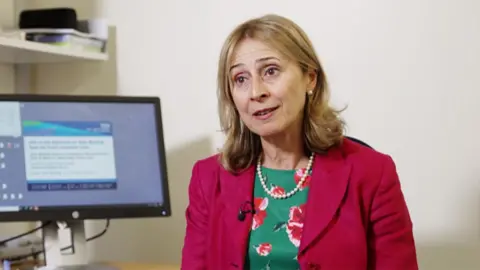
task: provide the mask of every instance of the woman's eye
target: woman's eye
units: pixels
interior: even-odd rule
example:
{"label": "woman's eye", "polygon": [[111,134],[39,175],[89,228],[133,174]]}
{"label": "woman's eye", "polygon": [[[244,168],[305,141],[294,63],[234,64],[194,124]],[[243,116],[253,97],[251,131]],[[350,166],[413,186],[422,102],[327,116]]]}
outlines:
{"label": "woman's eye", "polygon": [[277,68],[271,67],[266,70],[266,75],[267,75],[271,76],[276,74],[278,70]]}
{"label": "woman's eye", "polygon": [[239,76],[235,78],[235,82],[241,84],[245,82],[245,77],[241,76]]}

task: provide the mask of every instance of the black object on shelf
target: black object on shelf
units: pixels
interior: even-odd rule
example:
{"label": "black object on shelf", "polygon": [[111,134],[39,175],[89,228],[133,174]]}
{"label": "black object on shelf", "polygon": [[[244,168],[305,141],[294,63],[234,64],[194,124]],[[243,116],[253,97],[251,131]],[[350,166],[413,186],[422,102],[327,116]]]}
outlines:
{"label": "black object on shelf", "polygon": [[78,26],[77,15],[75,10],[71,8],[53,8],[49,9],[41,9],[25,10],[20,13],[19,20],[19,29],[36,29],[40,28],[51,29],[74,29],[78,30]]}

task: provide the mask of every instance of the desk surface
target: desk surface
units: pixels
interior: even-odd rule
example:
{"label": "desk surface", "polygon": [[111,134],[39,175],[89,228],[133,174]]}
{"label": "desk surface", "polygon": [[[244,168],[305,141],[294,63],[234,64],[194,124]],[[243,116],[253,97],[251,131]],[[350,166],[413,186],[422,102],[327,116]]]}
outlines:
{"label": "desk surface", "polygon": [[180,266],[170,265],[159,264],[131,263],[112,263],[108,264],[111,265],[115,267],[117,267],[122,270],[180,270]]}
{"label": "desk surface", "polygon": [[[176,265],[159,264],[153,263],[127,263],[119,262],[117,263],[113,262],[111,263],[108,262],[100,264],[112,266],[121,270],[180,270],[180,266]],[[26,269],[30,270],[32,266],[37,265],[42,265],[37,261],[25,261],[19,264],[12,264],[13,268],[11,269],[20,269],[18,270]]]}

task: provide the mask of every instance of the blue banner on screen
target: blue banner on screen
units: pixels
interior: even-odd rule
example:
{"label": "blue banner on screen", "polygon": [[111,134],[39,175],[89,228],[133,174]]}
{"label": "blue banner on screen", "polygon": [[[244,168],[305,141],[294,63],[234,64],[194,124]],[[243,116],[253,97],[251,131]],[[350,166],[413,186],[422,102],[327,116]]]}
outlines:
{"label": "blue banner on screen", "polygon": [[29,191],[50,191],[106,189],[117,189],[117,182],[113,139],[112,124],[106,121],[92,122],[26,121],[22,121],[22,127],[24,144],[27,185]]}
{"label": "blue banner on screen", "polygon": [[23,136],[112,136],[112,125],[109,121],[95,122],[79,122],[52,121],[22,121],[22,130]]}

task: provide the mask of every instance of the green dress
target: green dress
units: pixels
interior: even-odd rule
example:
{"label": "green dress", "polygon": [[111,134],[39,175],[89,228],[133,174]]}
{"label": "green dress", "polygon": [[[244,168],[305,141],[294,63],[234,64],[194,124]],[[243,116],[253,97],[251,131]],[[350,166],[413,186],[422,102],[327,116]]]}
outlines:
{"label": "green dress", "polygon": [[[246,261],[247,269],[254,270],[282,269],[289,270],[295,270],[300,268],[297,259],[297,255],[303,230],[303,225],[305,213],[305,205],[307,198],[310,177],[309,175],[299,191],[292,196],[286,199],[274,199],[264,191],[259,178],[256,174],[254,189],[254,198],[255,212],[249,239],[248,253]],[[305,171],[305,169],[291,170],[277,170],[266,168],[262,168],[263,179],[266,179],[266,186],[275,192],[280,194],[288,192],[294,189]]]}

